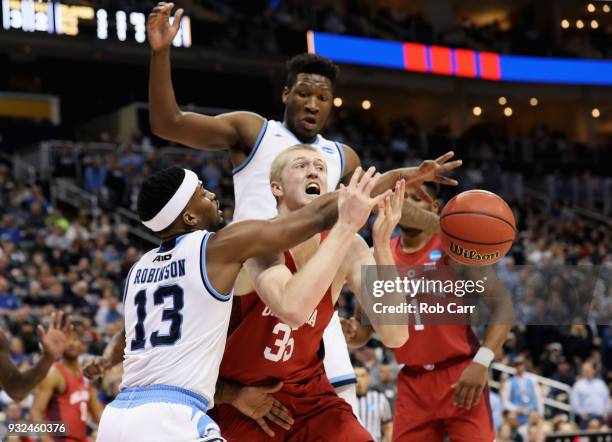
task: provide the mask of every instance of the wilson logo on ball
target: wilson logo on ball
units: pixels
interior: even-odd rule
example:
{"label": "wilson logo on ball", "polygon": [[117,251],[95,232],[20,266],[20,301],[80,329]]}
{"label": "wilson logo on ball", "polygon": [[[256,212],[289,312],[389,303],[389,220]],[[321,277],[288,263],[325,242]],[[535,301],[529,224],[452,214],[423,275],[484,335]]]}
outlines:
{"label": "wilson logo on ball", "polygon": [[457,255],[458,255],[470,260],[483,261],[488,261],[493,259],[497,259],[501,253],[497,252],[486,254],[481,254],[474,250],[470,250],[466,249],[455,243],[451,241],[450,244],[450,251]]}

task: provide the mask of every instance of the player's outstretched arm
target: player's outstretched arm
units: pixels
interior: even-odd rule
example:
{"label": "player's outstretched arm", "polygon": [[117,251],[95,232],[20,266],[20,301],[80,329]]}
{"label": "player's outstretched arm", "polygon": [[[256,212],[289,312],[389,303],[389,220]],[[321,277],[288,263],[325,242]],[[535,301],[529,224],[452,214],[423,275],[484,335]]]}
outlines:
{"label": "player's outstretched arm", "polygon": [[179,109],[174,93],[171,76],[170,50],[172,42],[179,30],[183,9],[178,9],[171,25],[170,14],[174,7],[173,3],[160,2],[154,7],[147,20],[147,34],[151,50],[151,56],[149,86],[150,125],[153,133],[162,138],[196,148],[205,149],[230,149],[243,148],[247,150],[252,148],[264,122],[263,118],[256,114],[248,112],[235,112],[214,117],[188,112],[183,112]]}
{"label": "player's outstretched arm", "polygon": [[[338,199],[340,191],[336,191],[319,197],[304,207],[285,216],[268,221],[246,221],[235,223],[222,229],[210,239],[207,249],[206,258],[208,273],[214,288],[222,293],[226,293],[230,291],[243,263],[249,258],[275,255],[291,248],[306,240],[315,234],[332,227],[338,216]],[[373,179],[371,173],[360,179],[359,184],[367,186],[368,182]]]}
{"label": "player's outstretched arm", "polygon": [[104,374],[108,370],[120,363],[123,362],[126,338],[125,337],[125,329],[122,329],[113,336],[107,345],[102,356],[97,357],[89,361],[84,365],[83,370],[84,375],[90,379],[94,379]]}
{"label": "player's outstretched arm", "polygon": [[247,261],[246,266],[258,295],[277,317],[292,327],[298,327],[306,322],[331,285],[347,255],[354,237],[359,229],[365,224],[372,209],[385,195],[371,199],[370,193],[379,176],[374,176],[375,171],[372,167],[362,178],[357,170],[347,188],[341,188],[339,196],[339,211],[338,220],[323,243],[318,248],[311,258],[293,275],[283,262],[271,266],[268,258],[258,258]]}
{"label": "player's outstretched arm", "polygon": [[[374,249],[372,253],[363,239],[359,237],[351,254],[353,257],[347,279],[347,286],[352,290],[361,306],[372,304],[363,298],[367,295],[362,292],[362,266],[377,266],[377,278],[383,280],[393,280],[397,275],[395,264],[390,247],[390,238],[401,216],[402,205],[404,201],[405,189],[405,180],[400,180],[396,185],[394,196],[387,196],[377,209],[377,216],[373,228]],[[377,333],[384,345],[394,348],[402,346],[409,338],[408,326],[401,318],[393,324],[383,324],[379,321],[372,321],[374,331]],[[386,305],[398,305],[406,299],[401,293],[388,293],[382,301]]]}
{"label": "player's outstretched arm", "polygon": [[[425,181],[448,185],[458,185],[457,181],[442,175],[461,166],[462,160],[448,161],[454,156],[454,152],[450,151],[435,160],[426,160],[418,167],[414,167],[395,169],[384,173],[373,193],[374,195],[392,186],[400,179],[405,179],[408,191],[416,194],[427,201],[431,200],[430,196],[422,190],[421,186]],[[436,214],[405,204],[403,210],[400,225],[415,227],[427,231],[434,232],[439,230],[439,220]],[[353,149],[345,145],[344,150],[346,161],[346,172],[342,179],[343,183],[349,181],[355,168],[360,165],[360,159]]]}
{"label": "player's outstretched arm", "polygon": [[39,384],[43,381],[54,361],[62,355],[66,341],[66,337],[71,331],[70,319],[67,320],[63,330],[60,328],[63,316],[63,312],[52,313],[46,332],[43,327],[39,326],[38,330],[43,350],[42,356],[34,366],[24,372],[20,372],[12,362],[9,356],[9,348],[8,343],[4,335],[0,332],[0,386],[16,401],[21,401]]}

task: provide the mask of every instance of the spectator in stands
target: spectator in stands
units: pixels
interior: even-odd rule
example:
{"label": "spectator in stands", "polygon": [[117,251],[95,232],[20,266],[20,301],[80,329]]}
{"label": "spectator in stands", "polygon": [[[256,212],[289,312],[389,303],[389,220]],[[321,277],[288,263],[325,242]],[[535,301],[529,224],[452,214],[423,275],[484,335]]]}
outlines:
{"label": "spectator in stands", "polygon": [[603,422],[608,415],[610,406],[610,393],[607,385],[600,379],[595,377],[596,373],[592,363],[586,362],[582,364],[581,377],[573,386],[571,394],[571,405],[573,410],[579,421],[580,427],[583,429],[587,428],[591,420],[595,419]]}
{"label": "spectator in stands", "polygon": [[384,359],[379,367],[378,374],[378,382],[373,388],[377,390],[385,395],[390,404],[392,415],[394,412],[394,408],[396,396],[396,377],[394,373],[393,367],[388,359]]}
{"label": "spectator in stands", "polygon": [[6,278],[0,277],[0,314],[9,314],[13,311],[17,309],[21,306],[21,302],[15,295],[11,289],[9,282]]}
{"label": "spectator in stands", "polygon": [[544,415],[544,405],[542,401],[542,394],[539,385],[532,375],[526,372],[525,360],[523,356],[516,356],[513,361],[513,365],[516,370],[516,374],[509,379],[505,381],[501,391],[502,400],[504,405],[504,409],[516,412],[519,423],[524,424],[527,422],[529,414],[533,411],[537,411],[540,415]]}
{"label": "spectator in stands", "polygon": [[357,380],[357,392],[359,417],[363,425],[373,437],[376,442],[390,442],[391,438],[393,416],[391,410],[389,403],[385,395],[381,392],[371,388],[370,387],[369,369],[362,365],[358,365],[354,367]]}
{"label": "spectator in stands", "polygon": [[85,168],[84,177],[84,188],[89,192],[97,194],[104,186],[106,182],[108,171],[107,167],[103,165],[100,157],[95,157],[91,163]]}
{"label": "spectator in stands", "polygon": [[502,417],[503,408],[501,398],[497,393],[492,390],[489,390],[489,398],[492,414],[493,421],[496,432],[499,432],[501,426],[503,422]]}

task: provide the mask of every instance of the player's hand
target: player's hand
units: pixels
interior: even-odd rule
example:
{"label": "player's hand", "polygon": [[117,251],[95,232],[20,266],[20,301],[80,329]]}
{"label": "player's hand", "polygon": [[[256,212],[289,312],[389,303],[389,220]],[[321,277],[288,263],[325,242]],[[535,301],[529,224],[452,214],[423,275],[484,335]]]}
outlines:
{"label": "player's hand", "polygon": [[243,414],[255,420],[262,430],[271,437],[275,435],[274,431],[270,428],[265,419],[267,419],[285,429],[288,430],[294,421],[290,414],[288,409],[275,398],[272,394],[280,390],[283,385],[281,381],[278,384],[270,386],[248,386],[242,387],[232,405]]}
{"label": "player's hand", "polygon": [[406,185],[404,180],[399,180],[396,184],[393,196],[387,196],[384,201],[378,204],[376,219],[372,229],[372,234],[375,247],[380,246],[388,247],[390,238],[394,230],[402,217],[402,209],[404,202]]}
{"label": "player's hand", "polygon": [[364,174],[362,169],[358,167],[353,174],[348,186],[340,185],[340,191],[338,201],[338,223],[351,230],[356,233],[366,222],[371,211],[391,193],[390,191],[385,192],[371,199],[370,195],[381,175],[377,173],[374,167],[370,167]]}
{"label": "player's hand", "polygon": [[459,160],[448,162],[454,155],[454,151],[450,151],[435,160],[426,160],[422,162],[418,168],[414,168],[409,172],[405,173],[402,177],[406,180],[406,188],[408,192],[417,194],[422,199],[428,202],[432,202],[431,196],[424,191],[421,187],[424,182],[432,182],[447,185],[455,186],[459,183],[455,180],[442,175],[451,171],[461,166],[463,161]]}
{"label": "player's hand", "polygon": [[174,3],[158,2],[149,15],[147,21],[147,37],[152,50],[155,52],[169,48],[178,32],[180,27],[181,20],[184,10],[180,9],[177,10],[172,24],[170,24],[170,13],[174,7]]}
{"label": "player's hand", "polygon": [[451,387],[454,388],[453,403],[455,406],[469,409],[479,403],[482,393],[482,392],[486,385],[488,377],[488,369],[483,365],[472,361],[465,369],[461,375],[457,383]]}
{"label": "player's hand", "polygon": [[358,327],[358,322],[354,316],[349,318],[340,318],[340,321],[343,333],[347,342],[350,342],[356,335]]}
{"label": "player's hand", "polygon": [[38,325],[37,330],[43,350],[43,356],[51,358],[54,360],[59,358],[63,354],[66,344],[68,336],[72,333],[72,327],[71,318],[69,315],[62,330],[61,325],[64,314],[61,310],[60,312],[53,312],[50,317],[48,326],[46,332],[42,325]]}
{"label": "player's hand", "polygon": [[87,362],[83,367],[83,373],[87,378],[92,380],[97,378],[103,375],[111,366],[111,364],[109,360],[101,356],[98,356],[93,359]]}

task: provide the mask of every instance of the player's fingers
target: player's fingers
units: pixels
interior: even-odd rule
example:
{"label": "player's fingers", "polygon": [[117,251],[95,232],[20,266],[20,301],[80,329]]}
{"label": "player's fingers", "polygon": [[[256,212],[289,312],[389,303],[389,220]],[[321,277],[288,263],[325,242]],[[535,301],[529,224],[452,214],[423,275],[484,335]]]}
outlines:
{"label": "player's fingers", "polygon": [[271,411],[266,417],[267,419],[283,428],[283,429],[288,430],[291,428],[291,424],[290,424],[279,417],[277,416]]}
{"label": "player's fingers", "polygon": [[449,151],[436,159],[435,162],[439,164],[443,164],[447,161],[454,156],[454,151]]}
{"label": "player's fingers", "polygon": [[389,217],[389,219],[392,215],[392,211],[391,196],[389,196],[385,199],[384,204],[385,202],[385,216]]}
{"label": "player's fingers", "polygon": [[349,183],[348,187],[351,188],[356,188],[357,184],[358,183],[360,178],[363,171],[362,167],[357,167],[354,172]]}
{"label": "player's fingers", "polygon": [[59,311],[56,316],[55,318],[54,327],[56,329],[61,330],[62,321],[64,317],[64,313],[63,311]]}
{"label": "player's fingers", "polygon": [[184,10],[181,8],[175,13],[174,20],[172,24],[172,28],[177,31],[178,31],[179,27],[180,27],[181,19],[184,13]]}
{"label": "player's fingers", "polygon": [[71,334],[73,330],[72,317],[73,316],[69,315],[66,318],[66,319],[63,330],[65,334]]}
{"label": "player's fingers", "polygon": [[377,183],[381,176],[381,174],[377,172],[376,172],[366,185],[364,189],[364,193],[369,196]]}
{"label": "player's fingers", "polygon": [[291,425],[295,422],[289,411],[284,405],[279,402],[280,401],[275,400],[271,412],[273,414],[288,424]]}
{"label": "player's fingers", "polygon": [[458,181],[441,175],[436,175],[438,176],[434,177],[433,182],[438,183],[444,185],[449,185],[454,186],[458,185]]}
{"label": "player's fingers", "polygon": [[278,383],[273,385],[261,387],[261,392],[266,393],[273,393],[278,391],[282,388],[283,384],[282,382],[278,382]]}
{"label": "player's fingers", "polygon": [[371,207],[373,207],[382,203],[387,196],[391,195],[391,190],[388,190],[383,193],[377,196],[371,200]]}
{"label": "player's fingers", "polygon": [[466,393],[464,402],[464,406],[466,409],[470,409],[475,398],[476,389],[479,387],[475,386],[469,386]]}
{"label": "player's fingers", "polygon": [[40,339],[44,338],[45,336],[45,331],[43,326],[42,325],[38,325],[37,327],[37,331]]}
{"label": "player's fingers", "polygon": [[47,329],[49,330],[53,329],[55,322],[56,314],[55,310],[54,312],[52,312],[49,318],[48,324],[47,325]]}
{"label": "player's fingers", "polygon": [[359,191],[363,192],[374,175],[376,171],[375,167],[371,166],[365,173],[360,180],[357,186],[357,188]]}
{"label": "player's fingers", "polygon": [[454,387],[453,404],[458,407],[462,407],[463,402],[465,397],[465,388],[464,384],[460,383],[454,385]]}
{"label": "player's fingers", "polygon": [[438,167],[436,172],[438,175],[441,174],[448,172],[457,168],[461,166],[462,164],[462,160],[456,160],[451,162],[441,165]]}
{"label": "player's fingers", "polygon": [[400,180],[396,190],[395,199],[396,208],[400,209],[403,205],[405,198],[406,184],[404,179]]}
{"label": "player's fingers", "polygon": [[263,418],[257,418],[259,419],[255,419],[257,423],[260,427],[268,436],[273,437],[275,436],[275,434],[272,430],[267,424]]}

